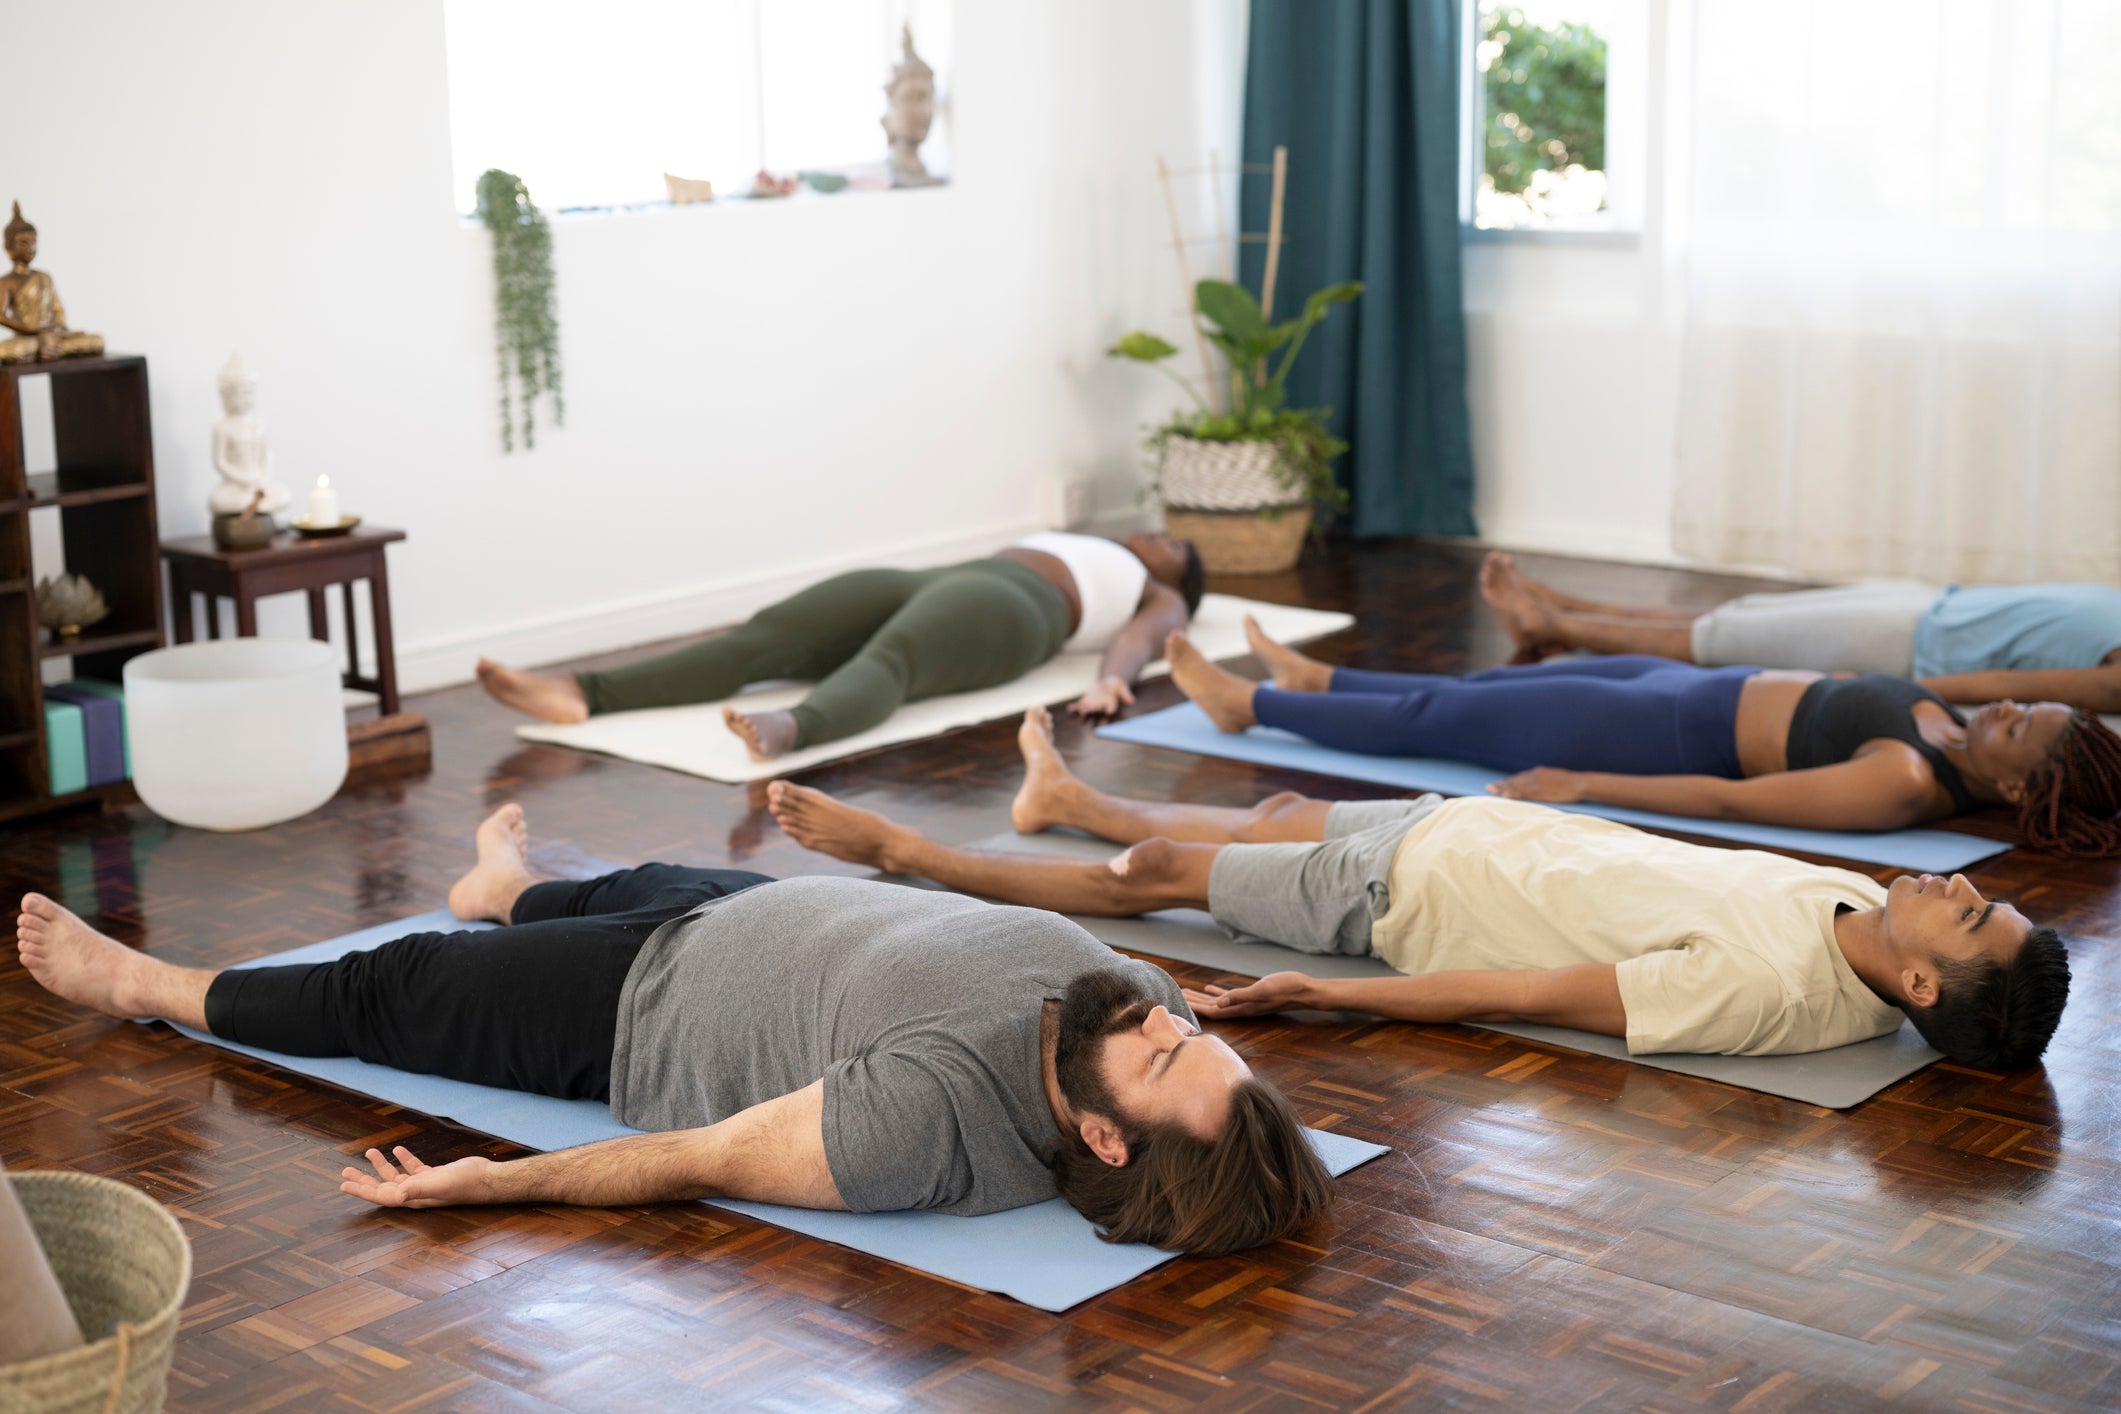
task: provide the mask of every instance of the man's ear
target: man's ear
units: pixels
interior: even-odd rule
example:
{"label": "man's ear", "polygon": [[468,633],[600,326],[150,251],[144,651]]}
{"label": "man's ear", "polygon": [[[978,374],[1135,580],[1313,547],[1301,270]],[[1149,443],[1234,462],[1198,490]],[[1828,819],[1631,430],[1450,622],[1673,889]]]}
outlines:
{"label": "man's ear", "polygon": [[1079,1133],[1083,1141],[1102,1162],[1115,1167],[1124,1167],[1130,1158],[1127,1144],[1118,1127],[1100,1116],[1085,1113],[1079,1120]]}
{"label": "man's ear", "polygon": [[1924,967],[1906,967],[1899,973],[1903,996],[1908,1003],[1927,1009],[1936,1005],[1940,995],[1935,970]]}

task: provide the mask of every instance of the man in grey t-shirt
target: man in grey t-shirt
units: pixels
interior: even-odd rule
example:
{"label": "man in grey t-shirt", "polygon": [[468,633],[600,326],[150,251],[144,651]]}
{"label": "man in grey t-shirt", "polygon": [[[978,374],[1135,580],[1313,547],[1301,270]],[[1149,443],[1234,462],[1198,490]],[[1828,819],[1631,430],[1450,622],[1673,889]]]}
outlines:
{"label": "man in grey t-shirt", "polygon": [[418,934],[326,963],[209,972],[171,967],[105,938],[48,898],[27,896],[17,923],[24,963],[49,990],[117,1016],[169,1018],[245,1044],[295,1055],[354,1055],[378,1064],[569,1098],[603,1098],[620,1121],[653,1132],[502,1164],[476,1157],[430,1167],[402,1148],[345,1172],[344,1191],[391,1207],[504,1202],[630,1203],[711,1195],[852,1212],[928,1208],[970,1216],[1064,1196],[1112,1238],[1198,1252],[1230,1252],[1306,1227],[1330,1204],[1330,1181],[1285,1100],[1220,1040],[1201,1033],[1176,984],[1159,968],[1122,957],[1058,914],[869,881],[825,877],[774,882],[758,874],[649,865],[587,881],[536,883],[528,868],[522,811],[506,805],[478,829],[478,863],[450,892],[454,914],[509,924],[491,931]]}

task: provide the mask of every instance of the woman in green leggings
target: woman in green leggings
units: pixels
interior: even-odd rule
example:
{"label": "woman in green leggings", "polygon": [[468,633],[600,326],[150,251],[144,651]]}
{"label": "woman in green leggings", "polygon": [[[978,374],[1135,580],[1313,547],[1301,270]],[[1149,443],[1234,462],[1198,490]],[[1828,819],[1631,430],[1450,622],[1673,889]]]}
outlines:
{"label": "woman in green leggings", "polygon": [[602,713],[720,701],[749,683],[784,677],[816,681],[805,700],[790,710],[743,714],[725,706],[724,718],[758,760],[853,735],[885,721],[903,702],[1000,685],[1065,651],[1100,651],[1100,679],[1073,707],[1081,715],[1110,715],[1133,700],[1130,683],[1161,651],[1166,634],[1184,629],[1201,598],[1203,572],[1193,546],[1163,535],[1137,533],[1117,542],[1092,536],[1048,533],[1031,536],[989,558],[921,571],[870,569],[836,576],[764,609],[731,631],[624,668],[567,675],[532,674],[481,659],[478,680],[500,703],[551,723],[574,723]]}

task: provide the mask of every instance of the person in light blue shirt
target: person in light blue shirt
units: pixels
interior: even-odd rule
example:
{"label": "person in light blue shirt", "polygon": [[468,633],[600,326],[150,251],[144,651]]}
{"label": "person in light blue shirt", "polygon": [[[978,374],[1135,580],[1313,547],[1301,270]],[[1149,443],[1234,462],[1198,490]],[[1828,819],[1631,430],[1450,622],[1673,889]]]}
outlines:
{"label": "person in light blue shirt", "polygon": [[1522,661],[1566,651],[1656,655],[1708,666],[1748,666],[1909,677],[1950,702],[2051,701],[2094,712],[2121,712],[2121,587],[2077,583],[1953,586],[1883,583],[1751,594],[1705,610],[1609,604],[1566,595],[1523,574],[1508,555],[1493,553],[1482,567],[1481,590],[1516,642]]}
{"label": "person in light blue shirt", "polygon": [[2016,586],[2006,585],[1950,586],[1941,592],[1917,624],[1913,639],[1913,673],[1919,678],[1998,671],[2032,672],[2091,668],[2105,662],[2121,648],[2121,590],[2105,585],[2053,583]]}

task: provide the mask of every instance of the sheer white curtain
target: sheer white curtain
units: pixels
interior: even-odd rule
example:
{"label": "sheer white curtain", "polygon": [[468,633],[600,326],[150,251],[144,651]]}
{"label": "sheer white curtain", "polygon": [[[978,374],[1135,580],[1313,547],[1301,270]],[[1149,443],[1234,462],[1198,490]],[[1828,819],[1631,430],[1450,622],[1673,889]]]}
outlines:
{"label": "sheer white curtain", "polygon": [[1675,111],[1690,148],[1682,232],[1686,317],[1673,540],[1681,552],[1713,561],[1771,565],[1818,578],[1902,576],[1938,581],[2121,580],[2121,4],[2100,0],[1700,0],[1693,11],[1692,100]]}

